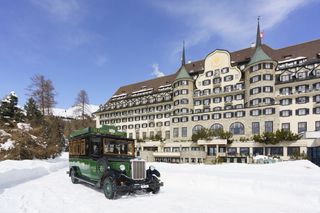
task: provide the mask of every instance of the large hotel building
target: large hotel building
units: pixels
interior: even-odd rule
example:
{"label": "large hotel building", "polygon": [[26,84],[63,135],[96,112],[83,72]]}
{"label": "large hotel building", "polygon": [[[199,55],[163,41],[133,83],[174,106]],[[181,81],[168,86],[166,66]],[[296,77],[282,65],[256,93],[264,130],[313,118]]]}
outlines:
{"label": "large hotel building", "polygon": [[[157,161],[177,163],[211,163],[219,156],[227,162],[248,162],[250,157],[258,154],[278,156],[285,160],[297,153],[308,156],[314,160],[319,160],[320,152],[320,39],[279,49],[274,49],[261,43],[260,30],[258,22],[256,41],[256,46],[233,52],[217,49],[210,53],[202,60],[185,63],[185,51],[183,47],[181,67],[174,74],[120,87],[114,94],[96,113],[97,128],[103,125],[116,125],[119,130],[127,132],[128,136],[137,140],[136,147],[143,157],[150,161]],[[279,129],[284,129],[303,135],[300,140],[271,145],[254,142],[251,136],[265,132],[274,132]],[[191,141],[192,134],[202,128],[216,130],[220,128],[233,134],[234,143],[228,144],[226,140],[215,138],[211,140],[199,140],[195,142]]]}

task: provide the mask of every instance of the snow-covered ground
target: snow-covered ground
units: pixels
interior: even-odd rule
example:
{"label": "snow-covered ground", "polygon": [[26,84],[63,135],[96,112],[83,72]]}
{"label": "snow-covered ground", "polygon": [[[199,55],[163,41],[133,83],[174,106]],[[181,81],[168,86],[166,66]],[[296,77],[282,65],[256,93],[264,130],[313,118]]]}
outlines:
{"label": "snow-covered ground", "polygon": [[0,213],[17,212],[76,212],[80,213],[97,212],[140,212],[159,212],[163,213],[188,212],[196,213],[201,212],[233,213],[237,212],[268,213],[272,212],[281,213],[291,212],[314,213],[320,212],[320,168],[307,161],[295,161],[264,165],[233,164],[211,165],[201,165],[154,163],[155,167],[161,171],[163,181],[165,185],[157,195],[145,194],[126,196],[116,200],[107,200],[102,192],[84,184],[72,184],[66,173],[67,168],[67,155],[65,154],[61,157],[53,160],[45,161],[36,160],[30,161],[0,161]]}

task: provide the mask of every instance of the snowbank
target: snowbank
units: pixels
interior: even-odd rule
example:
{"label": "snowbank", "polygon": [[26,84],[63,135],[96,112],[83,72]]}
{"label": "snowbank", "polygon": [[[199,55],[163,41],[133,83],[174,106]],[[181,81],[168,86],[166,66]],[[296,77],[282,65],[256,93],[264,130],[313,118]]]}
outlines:
{"label": "snowbank", "polygon": [[[126,196],[116,200],[107,200],[102,192],[84,184],[72,184],[66,172],[67,158],[64,156],[58,159],[47,161],[8,161],[0,162],[0,183],[2,187],[0,194],[1,212],[44,212],[48,213],[65,212],[76,212],[81,213],[96,212],[129,213],[127,212],[152,213],[210,213],[214,212],[219,213],[268,213],[272,212],[293,213],[315,213],[320,211],[320,168],[306,160],[257,165],[239,164],[203,165],[152,163],[160,172],[164,186],[157,195],[149,194],[142,194]],[[21,176],[26,178],[16,178]]]}
{"label": "snowbank", "polygon": [[27,131],[33,130],[32,129],[32,128],[30,124],[26,123],[17,123],[17,127],[22,130]]}
{"label": "snowbank", "polygon": [[11,134],[10,134],[5,131],[1,129],[0,130],[0,137],[5,137],[6,136],[11,137]]}
{"label": "snowbank", "polygon": [[68,166],[67,158],[67,154],[65,152],[62,156],[55,159],[47,160],[25,160],[19,161],[11,160],[7,160],[0,162],[0,190],[5,188],[9,188],[18,184],[26,182],[47,175],[60,169],[64,168]]}

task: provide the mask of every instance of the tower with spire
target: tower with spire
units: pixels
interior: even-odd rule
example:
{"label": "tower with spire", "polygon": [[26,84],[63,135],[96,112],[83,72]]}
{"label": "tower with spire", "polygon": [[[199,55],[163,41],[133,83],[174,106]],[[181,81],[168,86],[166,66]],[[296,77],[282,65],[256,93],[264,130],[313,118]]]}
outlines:
{"label": "tower with spire", "polygon": [[193,112],[193,108],[194,108],[193,104],[194,82],[193,78],[191,77],[186,68],[185,59],[185,46],[183,41],[181,65],[177,72],[175,80],[173,82],[173,116],[172,120],[173,132],[172,138],[175,140],[186,140],[191,137],[192,132],[186,132],[182,133],[182,127],[185,127],[187,122],[189,121],[190,117],[189,115]]}
{"label": "tower with spire", "polygon": [[276,62],[264,51],[263,46],[261,41],[260,22],[259,16],[257,22],[256,43],[254,52],[250,59],[250,60],[245,69],[245,82],[246,90],[245,99],[246,105],[250,107],[253,106],[269,105],[273,104],[275,99],[274,95],[275,83],[275,72]]}

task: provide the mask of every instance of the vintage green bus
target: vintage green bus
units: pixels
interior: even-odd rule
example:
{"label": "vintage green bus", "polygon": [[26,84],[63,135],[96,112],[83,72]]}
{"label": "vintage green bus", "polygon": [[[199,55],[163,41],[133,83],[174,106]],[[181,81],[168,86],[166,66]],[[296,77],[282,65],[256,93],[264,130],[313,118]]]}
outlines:
{"label": "vintage green bus", "polygon": [[117,131],[116,127],[112,126],[104,126],[100,128],[87,128],[75,131],[70,135],[69,144],[69,169],[68,173],[71,178],[72,183],[84,182],[98,188],[102,188],[106,197],[109,199],[113,199],[119,196],[129,193],[133,193],[138,190],[142,190],[147,192],[158,193],[163,184],[160,180],[160,173],[152,166],[146,169],[146,164],[144,160],[140,158],[135,158],[134,144],[134,140],[126,137],[126,133]]}

